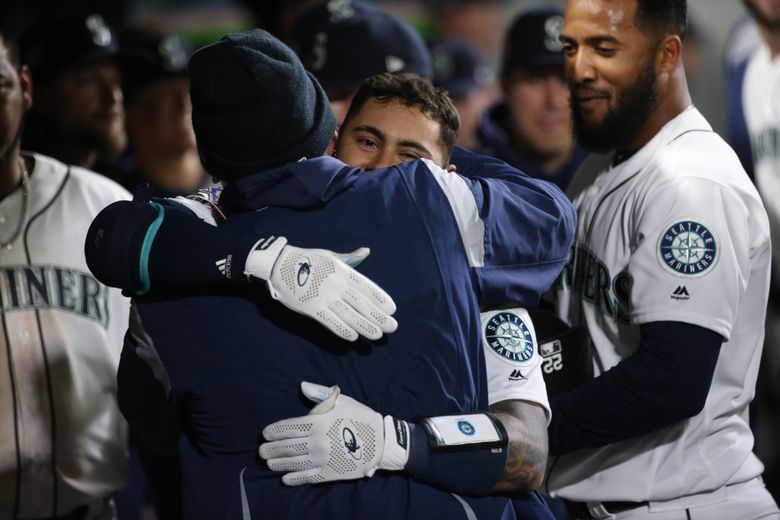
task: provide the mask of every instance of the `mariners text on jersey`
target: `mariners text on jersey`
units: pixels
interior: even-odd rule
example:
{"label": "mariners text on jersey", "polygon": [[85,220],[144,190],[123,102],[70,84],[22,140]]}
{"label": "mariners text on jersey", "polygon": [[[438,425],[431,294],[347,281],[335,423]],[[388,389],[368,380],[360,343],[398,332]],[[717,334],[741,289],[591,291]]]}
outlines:
{"label": "mariners text on jersey", "polygon": [[623,272],[619,273],[613,278],[607,266],[589,250],[580,244],[573,247],[569,260],[557,281],[556,285],[558,289],[566,287],[574,293],[581,295],[582,299],[594,304],[605,315],[610,317],[620,323],[630,324],[630,307],[632,280],[630,274]]}
{"label": "mariners text on jersey", "polygon": [[107,287],[99,283],[91,274],[67,267],[51,265],[35,265],[31,266],[12,266],[0,268],[0,293],[2,297],[2,310],[5,312],[35,308],[52,308],[77,314],[97,322],[105,328],[109,320],[107,301],[108,293]]}

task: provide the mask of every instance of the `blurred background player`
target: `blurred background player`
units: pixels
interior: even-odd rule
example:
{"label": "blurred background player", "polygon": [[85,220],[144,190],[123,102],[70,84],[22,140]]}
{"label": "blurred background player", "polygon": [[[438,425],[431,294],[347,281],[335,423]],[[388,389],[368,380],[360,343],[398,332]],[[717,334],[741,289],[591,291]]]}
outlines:
{"label": "blurred background player", "polygon": [[545,7],[522,12],[512,24],[506,37],[500,79],[503,101],[490,109],[483,115],[478,129],[479,151],[501,159],[532,176],[554,182],[564,190],[585,157],[585,152],[576,145],[571,130],[570,96],[563,74],[564,59],[559,38],[563,17],[561,10],[555,7]]}
{"label": "blurred background player", "polygon": [[780,453],[776,441],[780,425],[780,348],[780,297],[778,291],[780,272],[780,30],[780,2],[767,0],[742,0],[758,27],[761,38],[758,46],[747,63],[742,94],[744,113],[752,148],[755,182],[768,212],[773,245],[773,281],[767,313],[767,334],[759,390],[761,412],[758,417],[759,437],[759,450],[767,466],[767,487],[777,495],[780,490]]}
{"label": "blurred background player", "polygon": [[480,50],[465,40],[453,39],[444,39],[432,43],[430,47],[434,76],[433,81],[435,85],[444,89],[450,96],[459,115],[460,123],[457,145],[473,150],[477,148],[477,127],[481,114],[496,101],[497,95],[495,84],[495,74]]}
{"label": "blurred background player", "polygon": [[385,72],[395,73],[406,72],[415,73],[424,78],[431,79],[433,74],[429,52],[422,37],[405,21],[374,6],[365,3],[343,0],[321,2],[304,11],[298,21],[293,46],[307,70],[313,74],[324,88],[339,123],[343,120],[354,94],[366,78]]}
{"label": "blurred background player", "polygon": [[120,179],[123,185],[131,191],[139,183],[147,181],[157,193],[170,196],[191,194],[206,183],[207,177],[199,159],[191,118],[191,107],[187,66],[190,52],[179,36],[140,28],[132,28],[121,32],[120,39],[123,49],[141,58],[126,70],[124,86],[126,106],[126,126],[134,168]]}
{"label": "blurred background player", "polygon": [[108,168],[98,164],[112,161],[125,149],[127,141],[121,71],[119,61],[126,58],[120,52],[118,43],[113,32],[100,15],[92,14],[80,18],[39,23],[31,28],[20,40],[22,62],[30,65],[35,88],[35,103],[27,117],[23,143],[24,148],[48,155],[68,164],[97,169],[103,174],[113,174]]}

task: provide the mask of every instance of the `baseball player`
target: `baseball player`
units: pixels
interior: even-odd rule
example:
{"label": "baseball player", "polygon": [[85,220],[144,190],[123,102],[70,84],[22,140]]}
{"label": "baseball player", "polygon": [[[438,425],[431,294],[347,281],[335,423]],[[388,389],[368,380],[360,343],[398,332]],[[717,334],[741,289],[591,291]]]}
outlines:
{"label": "baseball player", "polygon": [[478,151],[501,159],[532,176],[550,181],[565,189],[586,155],[585,151],[575,143],[571,133],[571,113],[569,95],[563,75],[563,56],[559,39],[563,13],[559,8],[548,6],[523,11],[512,23],[505,40],[499,81],[503,95],[501,101],[482,113],[477,130]]}
{"label": "baseball player", "polygon": [[21,118],[32,102],[32,79],[28,67],[20,67],[14,45],[0,33],[0,215],[0,314],[2,355],[0,363],[0,518],[112,519],[113,513],[110,497],[126,481],[126,425],[116,404],[116,372],[130,303],[119,291],[100,284],[87,268],[82,245],[91,219],[108,203],[129,198],[129,194],[118,185],[94,173],[38,154],[20,154]]}
{"label": "baseball player", "polygon": [[772,447],[780,429],[778,404],[780,400],[780,325],[780,301],[777,290],[780,273],[778,260],[780,237],[780,207],[777,200],[780,189],[777,178],[780,174],[780,109],[777,102],[777,95],[780,89],[780,4],[756,0],[743,0],[761,34],[757,48],[747,62],[741,99],[755,166],[754,180],[768,213],[774,253],[773,284],[767,311],[765,348],[758,388],[758,401],[764,403],[766,412],[757,418],[766,434],[759,438],[759,451],[767,468],[766,477],[768,489],[773,492],[779,492],[777,475],[780,468],[780,454]]}
{"label": "baseball player", "polygon": [[417,31],[402,19],[366,2],[347,0],[318,2],[302,12],[296,24],[293,46],[304,65],[317,79],[325,89],[339,124],[343,121],[352,97],[365,79],[381,73],[413,73],[425,78],[431,78],[433,74],[430,54],[422,38]]}
{"label": "baseball player", "polygon": [[126,148],[127,139],[120,64],[129,59],[121,53],[114,33],[98,13],[77,18],[51,20],[37,23],[22,36],[20,43],[22,61],[29,65],[35,79],[36,101],[27,118],[23,147],[58,159],[66,163],[94,169],[102,173],[109,173],[104,167]]}
{"label": "baseball player", "polygon": [[[429,345],[437,344],[439,333],[434,333],[431,337],[425,332],[429,326],[420,323],[421,317],[437,311],[438,306],[433,306],[423,303],[431,297],[425,295],[427,288],[420,294],[419,289],[438,283],[437,280],[442,276],[446,279],[452,276],[455,271],[446,270],[433,277],[426,275],[421,271],[415,282],[416,289],[412,292],[417,294],[409,293],[407,289],[412,287],[408,285],[408,279],[404,276],[398,277],[401,273],[393,269],[384,268],[380,262],[375,260],[372,272],[378,269],[384,270],[384,276],[389,276],[389,280],[395,285],[400,284],[408,288],[397,287],[399,293],[404,294],[405,299],[411,298],[410,302],[414,301],[413,307],[404,311],[407,320],[407,328],[403,338],[394,339],[397,333],[388,339],[388,348],[380,350],[370,349],[370,355],[363,355],[355,357],[348,354],[347,357],[335,356],[331,353],[327,353],[318,348],[311,350],[307,347],[301,349],[293,348],[289,350],[280,351],[272,347],[278,343],[273,338],[276,332],[271,332],[271,336],[265,336],[265,342],[270,351],[259,345],[254,346],[249,352],[254,352],[251,356],[259,355],[264,358],[268,356],[275,361],[269,365],[264,361],[259,363],[250,363],[250,366],[274,366],[269,372],[278,374],[272,378],[281,384],[262,392],[265,397],[259,402],[252,402],[252,398],[240,400],[240,405],[253,407],[254,411],[239,414],[243,417],[252,417],[253,422],[259,418],[259,425],[266,425],[269,421],[263,418],[269,413],[276,415],[276,419],[293,414],[297,411],[306,412],[306,407],[302,408],[300,403],[290,400],[295,397],[297,384],[301,377],[312,370],[321,371],[315,367],[331,366],[334,377],[340,380],[344,392],[360,399],[365,399],[366,395],[371,395],[373,402],[399,410],[403,410],[406,415],[415,413],[413,409],[432,409],[438,407],[435,403],[439,398],[435,396],[438,392],[439,384],[433,384],[435,388],[429,389],[432,393],[423,397],[423,393],[413,389],[409,395],[402,390],[400,394],[393,390],[393,385],[387,386],[388,381],[382,382],[386,377],[394,375],[398,378],[396,382],[399,389],[409,385],[413,387],[418,385],[429,386],[429,380],[420,371],[426,372],[428,367],[432,367],[440,362],[435,360],[440,357],[437,353],[428,362],[423,359],[429,356],[424,352],[428,348],[412,349],[418,351],[418,356],[413,357],[419,360],[407,366],[405,370],[397,371],[397,364],[406,358],[405,350],[411,347],[411,343],[406,347],[401,347],[413,337],[426,338],[425,343]],[[327,201],[327,205],[316,211],[303,212],[306,215],[310,215],[302,225],[296,225],[290,229],[301,237],[309,236],[309,240],[323,240],[329,238],[322,231],[321,226],[326,224],[332,218],[353,220],[351,225],[347,226],[345,222],[336,227],[343,230],[340,238],[335,236],[329,237],[341,241],[356,232],[360,234],[365,232],[370,234],[365,237],[373,237],[380,236],[384,238],[376,243],[380,250],[380,255],[388,254],[394,256],[408,248],[409,244],[417,243],[419,225],[403,221],[416,218],[417,211],[409,212],[405,218],[400,220],[392,219],[393,223],[392,229],[405,229],[403,242],[408,244],[403,246],[395,242],[397,231],[392,231],[387,227],[387,223],[382,216],[385,210],[379,211],[374,201],[367,195],[365,199],[361,198],[350,197],[347,190],[343,195],[337,195],[354,182],[357,189],[365,183],[369,183],[365,186],[374,186],[378,189],[386,190],[386,201],[382,206],[386,205],[388,211],[392,211],[406,195],[407,189],[399,191],[393,186],[405,176],[419,165],[427,164],[426,168],[421,173],[414,176],[416,183],[421,183],[417,187],[410,185],[409,189],[415,192],[422,189],[421,193],[425,193],[425,199],[430,198],[430,204],[434,204],[441,187],[430,191],[431,187],[425,187],[427,182],[436,178],[440,178],[438,174],[432,176],[431,173],[423,173],[430,167],[434,173],[444,171],[439,167],[434,167],[433,162],[423,163],[419,162],[409,163],[409,167],[404,169],[396,168],[392,170],[378,170],[369,176],[360,175],[360,171],[350,171],[342,166],[337,167],[339,175],[334,176],[332,172],[315,172],[313,176],[304,174],[308,168],[312,168],[320,162],[309,160],[297,164],[290,171],[298,180],[292,184],[286,182],[268,192],[268,196],[281,197],[284,192],[285,186],[294,187],[302,183],[306,188],[302,191],[295,189],[293,193],[297,193],[294,198],[298,199],[290,209],[297,207],[307,207],[299,205],[315,203],[319,209],[323,201]],[[377,489],[382,488],[399,499],[391,501],[395,506],[405,510],[411,507],[409,514],[428,516],[432,514],[450,511],[453,514],[462,515],[466,514],[464,508],[476,508],[484,512],[493,511],[493,515],[502,514],[498,512],[503,510],[506,514],[510,514],[511,509],[507,500],[496,502],[491,499],[482,499],[473,503],[467,498],[462,503],[459,499],[451,503],[451,495],[445,495],[450,498],[443,499],[444,495],[430,494],[428,490],[423,492],[431,500],[425,499],[419,493],[426,489],[433,490],[433,488],[421,487],[417,484],[411,484],[410,494],[397,495],[399,490],[398,486],[405,478],[399,477],[375,477],[373,481],[382,481],[372,484],[367,481],[361,481],[356,483],[323,489],[319,488],[309,488],[299,491],[279,491],[278,498],[283,503],[275,503],[276,499],[268,497],[261,502],[255,500],[257,493],[262,491],[264,495],[276,487],[267,488],[267,484],[263,484],[264,479],[273,478],[273,474],[265,474],[253,465],[245,468],[244,483],[241,488],[248,494],[247,507],[253,510],[257,507],[265,507],[266,514],[273,514],[279,511],[287,511],[287,514],[296,515],[317,515],[323,517],[336,516],[340,514],[362,517],[368,514],[377,515],[398,515],[399,511],[393,512],[393,508],[386,508],[378,509],[371,498]],[[518,316],[517,313],[506,312],[495,314],[486,319],[485,328],[490,342],[494,344],[495,351],[487,355],[494,356],[496,362],[505,366],[501,383],[505,385],[508,377],[518,381],[529,375],[526,371],[531,369],[534,365],[538,364],[538,357],[532,343],[527,342],[532,331],[527,325],[523,324],[522,316]],[[150,338],[158,352],[162,352],[163,362],[170,375],[171,370],[178,372],[181,363],[174,357],[167,357],[174,354],[173,345],[168,345],[166,339],[162,337],[156,323],[147,324],[147,320],[158,321],[154,316],[161,316],[160,312],[164,312],[169,301],[158,302],[152,301],[139,306],[144,313],[142,320],[147,327],[147,331],[150,332],[149,336],[142,336],[142,338],[149,338],[142,341],[148,345]],[[253,186],[250,178],[236,180],[226,189],[225,196],[233,203],[225,205],[229,207],[232,205],[234,209],[242,207],[250,208],[259,202],[251,193],[260,194]],[[492,202],[489,208],[485,208],[485,232],[493,235],[493,230],[498,221],[492,220],[497,216],[493,212],[499,210],[496,208],[503,208],[499,211],[505,211],[510,208],[499,201],[509,194],[504,189],[499,187],[502,183],[497,184],[493,181],[485,179],[485,186],[494,186],[499,190],[492,193],[490,198]],[[493,271],[481,282],[483,288],[482,297],[488,300],[499,298],[505,298],[504,294],[494,293],[493,284],[507,280],[507,287],[498,291],[513,290],[510,286],[517,286],[516,282],[511,284],[512,277],[503,277],[499,271]],[[371,464],[379,461],[370,458],[368,444],[364,444],[363,440],[369,440],[366,436],[369,432],[365,430],[354,439],[352,433],[342,432],[344,442],[352,449],[357,451],[359,446],[365,446],[366,460],[367,466],[362,466],[363,475],[372,474],[376,466]],[[310,261],[296,263],[293,258],[293,279],[296,283],[305,285],[310,278],[315,279],[319,274]],[[458,377],[450,382],[450,376],[445,374],[451,373],[454,368],[452,361],[460,356],[455,357],[445,363],[441,370],[437,369],[442,376],[449,381],[442,381],[442,388],[449,388],[448,392],[458,400],[461,392],[457,388],[467,381]],[[362,131],[374,137],[373,141],[365,138],[356,142],[371,149],[386,141],[382,140],[390,133],[383,130],[380,123],[373,128],[366,123],[360,125]],[[288,212],[284,206],[291,203],[283,202],[278,197],[274,203],[269,200],[272,206],[259,214],[253,212],[251,215],[270,216],[269,226],[278,226],[282,221],[275,221],[276,217]],[[292,328],[304,336],[294,335],[291,341],[295,343],[301,341],[306,345],[311,341],[319,342],[316,336],[311,336],[315,331],[302,329],[300,325]],[[537,181],[524,180],[523,184],[528,183],[529,189],[532,185],[539,184],[535,189],[523,191],[531,201],[537,198],[550,187]],[[224,369],[223,362],[231,364],[237,359],[241,359],[243,355],[235,356],[224,350],[212,366],[215,370],[220,371]],[[227,220],[223,226],[223,230],[227,226],[228,230],[234,233],[236,229],[241,229],[250,222],[238,215]],[[530,292],[520,293],[515,292],[515,296],[522,300],[529,302],[536,299],[539,290],[533,287],[533,282],[530,287],[524,280],[521,285],[525,286],[524,291],[530,290]],[[491,171],[501,171],[507,167],[499,162],[490,163],[483,160],[480,163],[481,175],[486,175]],[[325,393],[327,389],[311,385],[304,385],[303,389],[305,394],[315,399],[319,398]],[[478,473],[479,466],[474,466],[474,474],[469,476],[480,482],[480,487],[488,486],[492,487],[491,479],[483,473]],[[538,248],[527,243],[529,249],[526,253],[537,254],[541,253],[555,255],[554,250],[558,249],[557,244],[552,250],[545,247]],[[197,412],[197,416],[191,417],[194,421],[193,426],[204,434],[211,436],[206,431],[213,427],[195,418],[201,413]],[[543,215],[539,211],[534,209],[523,202],[524,209],[516,217],[526,220],[530,214]],[[472,360],[480,364],[484,363],[485,355],[481,350],[474,349],[469,355]],[[468,233],[461,238],[457,238],[458,242],[466,238],[469,249],[476,246],[478,250],[482,248],[484,243],[482,240],[472,241],[468,239]],[[436,264],[440,262],[459,262],[454,251],[450,251],[445,255],[440,257]],[[326,480],[349,478],[357,478],[357,474],[353,471],[348,474],[333,475]],[[424,271],[431,268],[431,264],[423,259],[412,263]],[[277,316],[284,328],[278,330],[287,336],[289,332],[283,332],[292,325],[288,320],[284,320],[282,316]],[[345,378],[343,373],[344,363],[348,365],[355,364],[356,371],[349,371],[352,375]],[[466,479],[470,477],[463,472],[457,471],[445,471],[449,476]],[[338,392],[329,394],[333,398],[329,403],[335,404],[335,408],[342,408],[339,404],[345,402],[339,400]],[[250,262],[236,261],[232,268],[239,273],[245,270],[240,268],[242,263],[249,265]],[[234,348],[244,349],[243,341],[232,341],[232,346],[226,348],[230,350]],[[223,48],[230,49],[229,45],[233,45],[235,36],[223,40]],[[241,442],[245,442],[250,438],[257,434],[257,431],[250,431],[241,434],[240,437],[248,436]],[[341,509],[347,496],[351,496],[349,512]],[[190,385],[178,376],[171,375],[171,383],[177,380],[180,384]],[[202,388],[197,392],[204,395],[211,394],[216,390],[213,386],[206,391]],[[229,159],[224,154],[216,155],[208,154],[207,161],[212,157],[221,157],[225,159],[219,159],[220,163]],[[257,385],[264,386],[270,383],[264,378],[255,378]],[[496,249],[489,262],[495,262],[500,257],[499,253],[500,249]],[[430,211],[428,203],[424,203],[420,208],[426,215]],[[314,498],[327,491],[328,500],[324,501]],[[106,236],[119,235],[117,231],[106,228]],[[464,482],[456,483],[448,482],[457,489],[463,489]],[[454,175],[446,175],[442,180],[450,178],[457,183],[460,178]],[[299,500],[293,497],[308,497],[315,499],[317,503],[310,503],[307,499]],[[521,430],[534,423],[532,419],[528,417]],[[282,273],[286,270],[287,261],[280,261],[276,263],[281,265]],[[380,446],[375,446],[376,449],[372,448],[374,454],[378,455],[384,448]],[[206,61],[211,53],[220,49],[212,49],[202,55]],[[185,388],[174,383],[174,394]],[[199,379],[201,375],[196,375],[200,369],[196,368],[191,374],[195,379]],[[460,308],[460,304],[454,299],[451,303],[454,309]],[[355,223],[352,215],[359,214],[364,216]],[[213,325],[218,329],[220,325],[213,323],[204,324],[208,330]],[[297,352],[295,360],[289,358],[286,353]],[[160,227],[161,233],[168,218],[167,212],[163,218],[163,227]],[[445,343],[452,342],[452,335],[448,332],[446,337],[451,339],[444,339]],[[459,299],[462,291],[458,291],[450,297]],[[512,363],[507,363],[507,358],[513,358],[515,369],[512,368]],[[432,219],[429,223],[430,226],[439,219],[430,215]],[[236,409],[229,405],[230,412],[225,412],[231,414],[236,413]],[[282,219],[289,224],[293,222],[289,216]],[[462,426],[466,431],[470,426],[467,420]],[[247,389],[250,395],[255,395],[256,389]],[[408,432],[407,426],[402,426],[399,432]],[[478,372],[466,378],[471,379],[474,375],[478,376],[482,370],[478,368]],[[429,246],[423,246],[420,242],[421,252],[427,250]],[[466,164],[466,171],[474,171],[474,166],[470,167]],[[269,173],[268,179],[274,179],[277,174]],[[193,350],[187,349],[188,352],[193,353],[201,347],[197,346]],[[296,476],[289,476],[288,482],[295,481]],[[208,105],[199,107],[208,113]],[[405,146],[414,150],[415,146],[409,146],[407,138]],[[565,221],[567,217],[565,212],[559,214]],[[444,406],[445,410],[456,403],[448,400],[452,404]],[[342,173],[348,173],[347,179],[342,179]],[[202,449],[202,440],[198,438],[199,448]],[[192,466],[191,471],[197,471],[199,466]],[[408,378],[404,373],[408,370],[412,371]],[[450,214],[453,210],[448,208],[444,214]],[[468,225],[471,219],[463,221],[463,225]],[[198,113],[198,106],[196,102],[194,114]],[[357,385],[364,385],[364,390],[359,390]],[[454,141],[454,133],[449,140],[450,144]],[[512,241],[512,243],[519,244],[526,242],[522,241]],[[481,268],[474,272],[480,277]],[[380,386],[386,389],[377,394]],[[382,437],[389,439],[383,432],[379,432]],[[456,214],[463,210],[456,206]],[[234,314],[232,319],[239,319],[238,314]],[[197,102],[198,97],[194,95],[192,101]],[[207,400],[219,399],[213,395]],[[384,369],[377,371],[379,365],[374,364],[380,364]],[[481,431],[485,423],[476,428]],[[100,225],[96,223],[96,228],[105,229]],[[188,302],[199,305],[194,299]],[[188,344],[189,339],[183,338],[183,342]],[[381,184],[376,185],[375,180],[381,180]],[[196,70],[194,58],[192,70]],[[304,355],[302,359],[297,359],[297,355]],[[238,381],[245,381],[242,377],[238,376]],[[506,179],[511,179],[507,170]],[[499,356],[504,356],[504,361],[499,360]],[[464,320],[463,325],[459,325],[458,328],[462,327],[468,320]],[[452,187],[445,187],[446,193]],[[416,396],[420,398],[415,397],[410,401],[408,397]],[[297,481],[304,484],[306,479]],[[199,135],[199,143],[204,142]],[[541,199],[537,199],[536,204],[541,203]],[[418,447],[424,447],[424,444],[417,444]],[[395,265],[398,263],[392,260],[391,264]],[[327,165],[328,161],[324,161],[322,165]],[[500,278],[491,278],[497,274]],[[323,413],[323,419],[329,419],[325,415]],[[305,193],[311,194],[300,198]],[[480,197],[479,201],[488,199]],[[465,200],[468,206],[468,195]],[[254,228],[255,224],[253,222],[250,227]],[[525,225],[517,227],[525,229]],[[403,464],[395,468],[401,469]],[[359,345],[358,351],[363,350]],[[289,385],[294,382],[292,389]],[[378,414],[372,413],[373,418]],[[236,207],[236,203],[243,205]],[[431,110],[434,115],[437,111]],[[428,243],[429,238],[423,241]],[[267,309],[264,303],[262,308]],[[263,175],[257,176],[259,180]],[[355,403],[348,399],[345,401]],[[435,139],[433,144],[438,144]],[[424,199],[419,199],[420,204]],[[205,333],[201,328],[200,333]],[[196,124],[196,130],[200,126]],[[209,133],[215,131],[209,129]],[[394,133],[390,137],[395,138]],[[543,191],[537,191],[543,187]],[[311,200],[309,196],[315,196]],[[273,272],[270,278],[274,278]],[[151,278],[157,278],[153,274]],[[522,275],[521,279],[528,275]],[[471,365],[475,368],[479,365]],[[540,399],[539,394],[535,398]],[[418,434],[423,430],[417,430]],[[508,189],[510,184],[505,185]],[[441,465],[437,467],[444,469]],[[230,479],[231,485],[234,481]],[[439,479],[444,475],[440,474]],[[441,484],[448,484],[446,481]],[[391,106],[387,109],[395,108]],[[247,196],[252,197],[247,200]],[[322,376],[317,379],[322,380]],[[369,98],[368,103],[372,102]],[[434,292],[439,291],[435,288]],[[434,379],[438,380],[439,376]]]}
{"label": "baseball player", "polygon": [[567,499],[576,518],[687,519],[779,518],[778,508],[761,481],[762,465],[751,451],[753,440],[746,416],[753,394],[761,351],[771,257],[767,216],[759,197],[734,154],[691,103],[681,57],[686,21],[686,0],[662,2],[643,0],[570,0],[561,34],[572,97],[577,140],[593,151],[569,188],[579,217],[575,246],[556,292],[558,313],[571,325],[585,324],[594,345],[595,378],[577,389],[551,399],[553,418],[549,431],[552,459],[546,479],[550,493]]}
{"label": "baseball player", "polygon": [[[780,108],[776,102],[776,96],[780,87],[780,61],[776,59],[780,51],[779,39],[780,9],[774,3],[755,0],[743,0],[745,4],[751,12],[761,31],[763,44],[753,53],[747,65],[742,93],[743,109],[750,138],[753,155],[756,185],[763,198],[769,216],[776,251],[780,251],[777,246],[780,242],[780,202],[777,198],[780,188],[777,177],[780,170]],[[780,254],[774,258],[775,269],[780,268]]]}

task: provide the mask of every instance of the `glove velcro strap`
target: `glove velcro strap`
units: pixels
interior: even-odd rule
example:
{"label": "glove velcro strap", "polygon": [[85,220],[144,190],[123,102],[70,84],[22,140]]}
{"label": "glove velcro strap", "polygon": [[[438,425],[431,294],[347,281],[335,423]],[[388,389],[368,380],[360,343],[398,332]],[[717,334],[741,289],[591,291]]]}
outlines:
{"label": "glove velcro strap", "polygon": [[403,470],[407,464],[409,455],[410,435],[410,427],[414,427],[406,422],[388,415],[384,417],[384,449],[379,467],[386,470],[397,471]]}
{"label": "glove velcro strap", "polygon": [[421,419],[411,433],[411,444],[409,458],[406,468],[416,479],[454,492],[472,495],[483,495],[491,492],[503,474],[508,455],[508,436],[502,423],[491,413],[466,415],[430,417]]}
{"label": "glove velcro strap", "polygon": [[270,237],[262,238],[253,245],[246,260],[244,273],[248,277],[255,277],[266,281],[270,279],[272,270],[276,261],[287,243],[286,237],[278,237],[272,236]]}

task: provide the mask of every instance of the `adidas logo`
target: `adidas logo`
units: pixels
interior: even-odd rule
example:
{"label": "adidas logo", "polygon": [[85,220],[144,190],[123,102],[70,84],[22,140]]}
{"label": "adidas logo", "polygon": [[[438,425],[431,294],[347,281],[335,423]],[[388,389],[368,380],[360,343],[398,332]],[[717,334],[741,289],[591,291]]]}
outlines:
{"label": "adidas logo", "polygon": [[686,300],[690,299],[690,294],[685,286],[678,286],[672,294],[670,299],[677,300]]}
{"label": "adidas logo", "polygon": [[510,381],[514,381],[523,380],[527,379],[522,373],[519,369],[515,369],[510,373],[509,378]]}
{"label": "adidas logo", "polygon": [[216,265],[222,275],[228,278],[231,278],[231,271],[232,255],[228,255],[227,257],[219,260],[215,262]]}

